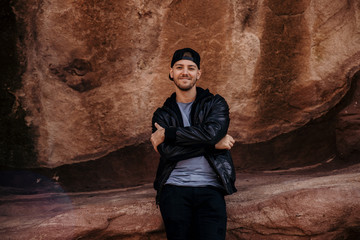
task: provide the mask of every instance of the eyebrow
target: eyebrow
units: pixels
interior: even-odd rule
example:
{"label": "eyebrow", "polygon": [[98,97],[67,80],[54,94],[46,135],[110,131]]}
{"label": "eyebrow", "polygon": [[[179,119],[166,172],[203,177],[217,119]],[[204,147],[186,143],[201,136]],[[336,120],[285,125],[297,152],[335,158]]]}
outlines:
{"label": "eyebrow", "polygon": [[[191,67],[195,67],[198,65],[194,64],[188,64],[190,65],[186,65]],[[186,66],[184,64],[176,64],[173,66]]]}

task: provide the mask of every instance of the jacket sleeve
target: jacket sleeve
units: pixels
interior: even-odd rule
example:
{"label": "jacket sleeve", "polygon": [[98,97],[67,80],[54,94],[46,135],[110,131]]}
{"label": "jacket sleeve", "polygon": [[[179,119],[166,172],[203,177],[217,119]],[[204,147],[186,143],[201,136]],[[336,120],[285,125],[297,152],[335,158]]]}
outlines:
{"label": "jacket sleeve", "polygon": [[[161,156],[169,161],[178,161],[190,158],[204,155],[206,152],[206,150],[204,146],[182,146],[173,144],[173,143],[164,142],[159,145],[158,146],[157,148]],[[159,124],[161,126],[166,129],[170,127],[169,126],[167,122],[164,118],[164,114],[161,113],[161,109],[159,109],[155,111],[155,112],[152,119],[152,132],[155,132],[157,130],[155,126],[155,122]]]}
{"label": "jacket sleeve", "polygon": [[193,125],[188,127],[171,127],[165,128],[165,143],[173,144],[177,146],[185,146],[202,145],[213,146],[221,140],[226,134],[228,130],[230,120],[229,115],[229,108],[224,98],[217,94],[212,100],[213,102],[207,106],[203,106],[211,109],[203,109],[207,114],[201,123],[197,125]]}

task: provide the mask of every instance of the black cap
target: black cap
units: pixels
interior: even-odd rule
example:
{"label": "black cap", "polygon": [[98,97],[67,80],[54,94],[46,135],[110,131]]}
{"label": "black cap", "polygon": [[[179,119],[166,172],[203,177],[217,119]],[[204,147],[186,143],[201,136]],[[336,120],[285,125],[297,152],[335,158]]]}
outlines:
{"label": "black cap", "polygon": [[[189,60],[194,62],[200,70],[200,55],[194,50],[190,48],[182,48],[184,49],[179,49],[175,51],[171,62],[171,68],[177,61],[182,60]],[[170,76],[169,74],[170,81],[171,80],[173,80]]]}
{"label": "black cap", "polygon": [[200,55],[194,50],[190,48],[186,48],[182,49],[176,50],[173,56],[171,63],[171,67],[178,61],[183,59],[193,61],[197,66],[200,70]]}

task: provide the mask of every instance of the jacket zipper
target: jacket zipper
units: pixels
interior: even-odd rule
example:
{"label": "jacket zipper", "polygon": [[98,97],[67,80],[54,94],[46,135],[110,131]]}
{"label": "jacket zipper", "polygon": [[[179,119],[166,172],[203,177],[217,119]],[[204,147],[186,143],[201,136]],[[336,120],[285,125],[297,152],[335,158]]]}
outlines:
{"label": "jacket zipper", "polygon": [[227,186],[224,180],[219,171],[215,166],[215,165],[208,155],[207,154],[206,158],[208,161],[210,165],[213,169],[217,175],[220,179],[223,186],[226,192],[229,193]]}
{"label": "jacket zipper", "polygon": [[[219,174],[219,170],[215,167],[215,165],[208,155],[208,153],[206,157],[206,158],[210,165],[213,169],[217,175],[220,179],[223,186],[226,192],[229,192],[227,188],[227,185],[226,185],[224,180],[220,173]],[[201,109],[202,109],[202,108],[205,103],[205,101],[202,101],[201,104],[200,108],[198,108],[195,110]],[[201,100],[205,100],[212,97],[210,96],[204,98]],[[194,113],[192,117],[193,123],[195,119],[193,119],[195,115]]]}

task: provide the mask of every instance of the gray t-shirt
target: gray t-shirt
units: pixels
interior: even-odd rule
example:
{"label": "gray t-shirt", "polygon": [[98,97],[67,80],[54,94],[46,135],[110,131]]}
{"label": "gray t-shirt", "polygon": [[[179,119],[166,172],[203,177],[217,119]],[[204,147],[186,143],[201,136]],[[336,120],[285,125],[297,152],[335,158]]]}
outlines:
{"label": "gray t-shirt", "polygon": [[[201,187],[210,186],[221,187],[221,184],[220,184],[216,174],[211,166],[204,156],[201,156],[179,161],[176,165],[169,178],[166,183],[167,184],[182,186]],[[192,105],[193,102],[189,103],[183,103],[177,102],[181,112],[184,124],[184,127],[190,126],[191,124],[190,114]]]}

